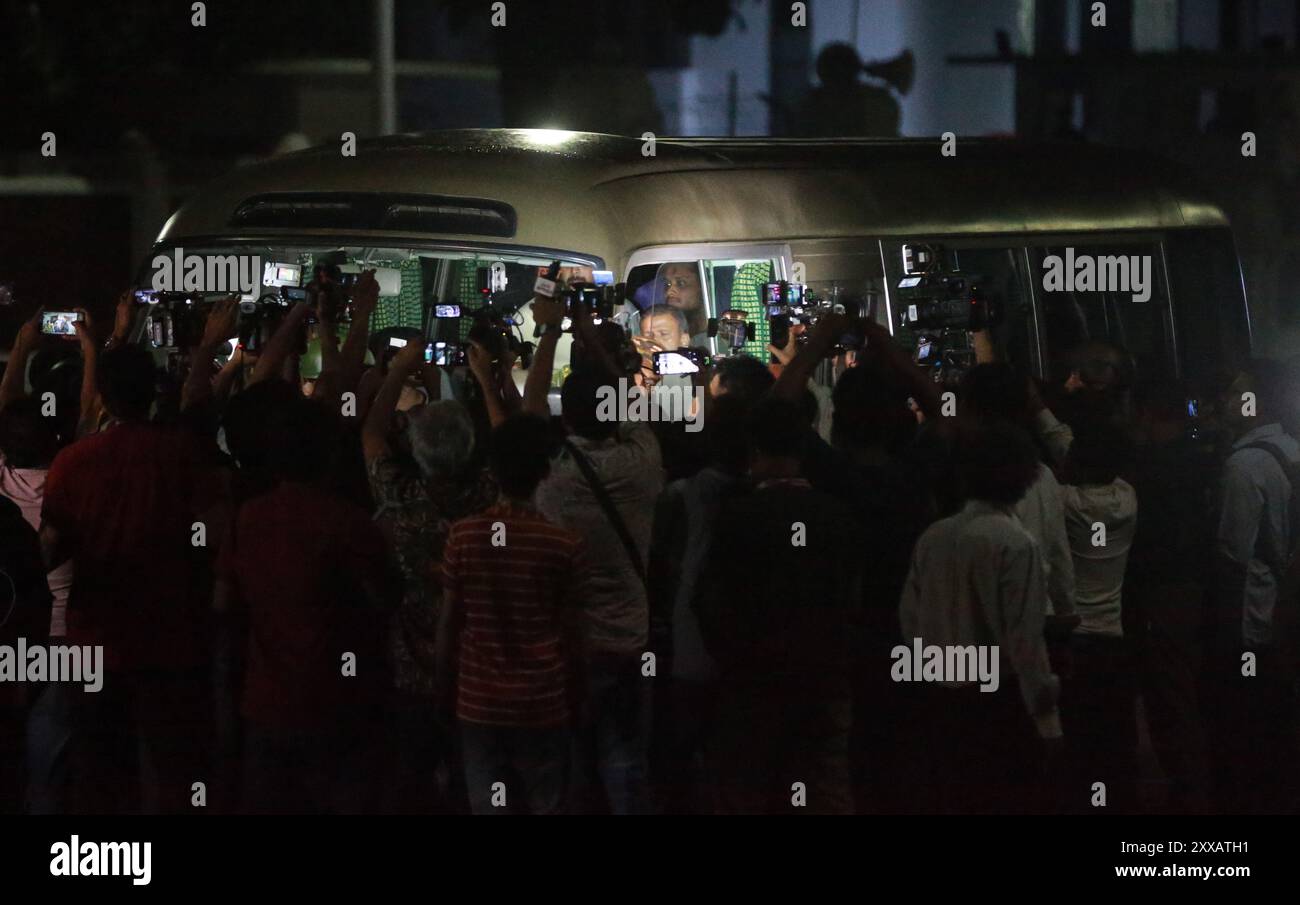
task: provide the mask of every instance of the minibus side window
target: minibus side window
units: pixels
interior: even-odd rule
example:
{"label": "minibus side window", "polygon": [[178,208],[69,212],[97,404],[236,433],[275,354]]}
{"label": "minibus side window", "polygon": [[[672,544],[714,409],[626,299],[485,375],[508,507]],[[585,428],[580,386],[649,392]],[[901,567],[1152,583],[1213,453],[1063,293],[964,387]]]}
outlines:
{"label": "minibus side window", "polygon": [[982,278],[984,291],[988,294],[997,314],[989,331],[1000,360],[1010,363],[1025,373],[1032,373],[1034,368],[1032,312],[1021,250],[1016,248],[958,248],[957,253],[961,272]]}
{"label": "minibus side window", "polygon": [[1184,376],[1190,380],[1200,382],[1212,379],[1221,367],[1242,360],[1251,353],[1250,329],[1240,269],[1231,233],[1227,228],[1171,231],[1165,243],[1175,311],[1180,359]]}
{"label": "minibus side window", "polygon": [[[727,310],[743,310],[756,337],[739,351],[767,361],[768,326],[761,300],[761,291],[764,284],[773,281],[778,270],[777,262],[769,258],[741,259],[730,258],[696,261],[678,261],[638,265],[628,273],[626,293],[640,313],[651,307],[664,305],[681,311],[691,346],[713,348],[708,333],[708,320]],[[638,318],[631,326],[633,330],[641,331]]]}
{"label": "minibus side window", "polygon": [[929,248],[941,258],[933,273],[937,277],[964,277],[975,282],[987,297],[996,315],[989,331],[998,358],[1015,366],[1028,374],[1036,372],[1037,359],[1029,280],[1023,261],[1023,248],[1018,245],[990,242],[967,244],[961,240],[933,240],[920,237],[905,241],[885,240],[883,244],[896,338],[905,346],[914,351],[926,335],[945,334],[941,346],[953,349],[951,363],[957,368],[951,371],[943,359],[936,358],[935,365],[941,373],[938,378],[950,385],[973,359],[973,351],[960,354],[966,343],[960,331],[919,330],[909,326],[900,326],[901,306],[905,297],[898,287],[908,278],[903,269],[903,251],[905,246]]}
{"label": "minibus side window", "polygon": [[1135,379],[1144,381],[1174,377],[1174,364],[1170,313],[1159,245],[1155,243],[1075,244],[1068,246],[1037,247],[1030,250],[1042,318],[1047,378],[1055,383],[1066,380],[1078,354],[1091,341],[1108,342],[1128,352],[1136,368]]}

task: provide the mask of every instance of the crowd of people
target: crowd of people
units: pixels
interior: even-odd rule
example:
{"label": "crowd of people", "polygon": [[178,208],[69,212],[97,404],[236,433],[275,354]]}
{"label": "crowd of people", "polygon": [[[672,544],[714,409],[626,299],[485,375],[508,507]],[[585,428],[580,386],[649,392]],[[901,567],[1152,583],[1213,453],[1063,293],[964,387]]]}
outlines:
{"label": "crowd of people", "polygon": [[[0,484],[1,642],[102,647],[103,685],[0,683],[0,809],[27,813],[937,813],[1292,812],[1296,805],[1293,614],[1300,601],[1300,567],[1291,555],[1300,514],[1300,448],[1290,431],[1290,371],[1264,359],[1240,363],[1190,420],[1183,386],[1138,380],[1123,351],[1097,341],[1077,350],[1064,382],[1040,382],[998,358],[987,341],[951,400],[879,326],[865,326],[866,345],[840,360],[832,392],[817,390],[814,376],[849,326],[831,313],[767,362],[734,355],[691,378],[705,391],[698,433],[671,421],[614,421],[601,403],[610,388],[643,393],[586,314],[573,311],[574,363],[553,419],[548,399],[564,306],[536,297],[531,315],[542,330],[521,392],[509,346],[473,343],[465,375],[428,364],[418,342],[366,366],[365,351],[379,287],[368,273],[356,285],[347,336],[322,328],[322,372],[308,384],[297,376],[297,341],[310,310],[299,303],[258,352],[217,353],[236,329],[237,303],[216,302],[186,370],[167,379],[147,348],[129,341],[137,308],[124,296],[106,344],[86,312],[74,323],[80,356],[47,355],[37,316],[19,331],[0,389]],[[899,668],[899,649],[991,650],[996,679]],[[668,306],[643,317],[645,334],[667,348],[685,344],[698,327]],[[1154,752],[1160,782],[1145,782],[1139,751]]]}

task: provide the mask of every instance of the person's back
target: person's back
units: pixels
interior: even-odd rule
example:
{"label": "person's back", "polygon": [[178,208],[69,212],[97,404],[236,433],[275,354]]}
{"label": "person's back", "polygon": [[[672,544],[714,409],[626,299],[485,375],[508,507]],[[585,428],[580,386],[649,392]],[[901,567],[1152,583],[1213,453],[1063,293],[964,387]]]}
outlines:
{"label": "person's back", "polygon": [[750,413],[751,475],[757,483],[752,493],[725,502],[717,516],[708,558],[696,590],[695,606],[706,645],[722,669],[714,737],[721,808],[735,812],[768,812],[787,806],[792,781],[805,783],[808,809],[821,814],[852,811],[852,785],[849,760],[852,699],[849,663],[850,625],[860,603],[860,555],[855,546],[852,515],[842,503],[818,491],[798,474],[808,425],[805,411],[790,400],[769,396]]}
{"label": "person's back", "polygon": [[707,609],[703,615],[707,637],[722,663],[726,678],[775,678],[814,687],[828,686],[841,693],[846,686],[849,628],[858,603],[859,553],[853,543],[854,525],[851,511],[834,498],[814,489],[801,478],[761,480],[752,493],[725,502],[712,531],[714,539],[708,565]]}
{"label": "person's back", "polygon": [[[996,646],[1014,659],[1008,665],[1015,674],[1025,667],[1026,704],[1034,717],[1050,718],[1053,710],[1045,648],[1040,649],[1044,614],[1033,605],[1043,580],[1036,543],[1006,508],[980,501],[969,501],[960,513],[937,521],[918,540],[899,615],[904,639],[921,638],[926,644]],[[1009,597],[1004,590],[1014,587],[1017,596]],[[1025,657],[1018,665],[1014,658],[1020,651]]]}
{"label": "person's back", "polygon": [[[387,676],[385,614],[368,604],[365,584],[380,586],[384,582],[387,551],[381,535],[363,509],[307,484],[283,481],[273,490],[242,504],[219,562],[218,574],[232,585],[249,623],[248,659],[241,711],[245,718],[281,728],[296,727],[318,729],[338,719],[357,715],[358,709],[375,702]],[[355,655],[356,669],[352,674],[342,668],[344,651]]]}
{"label": "person's back", "polygon": [[1137,807],[1135,780],[1136,720],[1134,671],[1129,644],[1123,633],[1122,611],[1127,563],[1137,524],[1138,502],[1133,488],[1118,475],[1131,460],[1128,434],[1101,421],[1081,424],[1064,464],[1065,482],[1062,486],[1067,531],[1075,567],[1076,599],[1080,621],[1071,639],[1074,670],[1064,683],[1062,702],[1064,729],[1070,738],[1075,782],[1085,784],[1094,776],[1108,784],[1111,806],[1122,812]]}
{"label": "person's back", "polygon": [[327,490],[340,453],[338,417],[318,403],[299,398],[279,408],[265,439],[267,474],[275,482],[271,490],[240,505],[218,557],[215,607],[234,627],[245,629],[247,650],[241,711],[244,721],[242,808],[254,812],[358,812],[371,807],[377,745],[385,723],[384,694],[390,683],[386,646],[388,614],[398,599],[384,540],[366,511]]}
{"label": "person's back", "polygon": [[591,555],[593,607],[583,616],[587,627],[587,643],[592,650],[620,654],[641,652],[648,638],[648,602],[643,584],[617,531],[613,529],[596,495],[574,459],[584,456],[623,521],[644,564],[648,556],[655,502],[664,485],[658,444],[648,424],[623,423],[612,438],[595,442],[576,435],[570,439],[571,447],[556,460],[552,473],[537,491],[537,506],[550,521],[581,534]]}
{"label": "person's back", "polygon": [[[443,557],[443,601],[438,629],[439,706],[454,711],[460,732],[468,796],[473,813],[505,813],[523,803],[531,813],[557,813],[565,806],[572,739],[569,726],[576,709],[577,667],[581,657],[579,615],[589,599],[589,576],[581,538],[546,519],[532,502],[538,485],[548,475],[551,440],[545,419],[520,413],[507,419],[494,429],[489,453],[491,470],[502,492],[500,501],[480,514],[454,523],[448,536]],[[496,790],[503,775],[514,771],[521,787],[509,807],[501,807]]]}
{"label": "person's back", "polygon": [[67,636],[69,643],[102,647],[105,678],[102,692],[77,696],[74,720],[77,725],[69,750],[71,809],[99,813],[141,807],[172,812],[188,808],[188,779],[203,769],[211,690],[207,682],[207,597],[197,586],[209,552],[206,527],[196,521],[206,506],[209,486],[198,443],[183,432],[147,422],[154,399],[156,369],[151,353],[137,346],[122,346],[101,354],[96,372],[102,405],[114,423],[60,451],[50,467],[42,509],[41,544],[47,567],[72,560],[75,574],[68,599]]}
{"label": "person's back", "polygon": [[[35,530],[26,522],[18,506],[0,496],[0,614],[0,643],[10,647],[22,638],[31,649],[46,643],[50,621],[50,595],[41,562],[39,541]],[[0,815],[23,813],[23,750],[24,730],[34,689],[25,683],[3,682],[0,686]]]}
{"label": "person's back", "polygon": [[1130,551],[1137,529],[1138,501],[1134,488],[1118,474],[1119,468],[1130,460],[1128,438],[1119,431],[1099,426],[1083,430],[1073,444],[1066,463],[1066,478],[1061,487],[1066,529],[1074,567],[1075,602],[1081,621],[1075,634],[1122,635],[1121,611],[1124,583]]}
{"label": "person's back", "polygon": [[61,451],[50,467],[43,505],[43,531],[54,528],[76,571],[68,598],[67,635],[72,644],[104,644],[106,666],[122,670],[194,666],[203,660],[203,603],[194,586],[195,557],[206,552],[192,543],[195,519],[202,509],[205,477],[196,441],[181,432],[140,421],[127,421],[85,438]]}
{"label": "person's back", "polygon": [[[1076,619],[1075,615],[1073,562],[1066,533],[1060,484],[1051,469],[1041,461],[1037,465],[1035,479],[1021,500],[1014,505],[1013,511],[1024,528],[1037,542],[1048,584],[1047,607],[1049,634],[1056,641],[1069,631]],[[1008,424],[1032,432],[1030,384],[1027,376],[1006,363],[985,363],[972,368],[963,378],[959,395],[962,417],[980,425]]]}
{"label": "person's back", "polygon": [[[0,495],[14,502],[33,529],[39,531],[41,515],[49,467],[58,449],[58,435],[50,419],[42,415],[39,401],[34,398],[25,398],[8,404],[0,413]],[[53,638],[63,638],[66,633],[66,606],[72,580],[72,565],[69,561],[52,570],[47,577],[53,599],[49,632]]]}
{"label": "person's back", "polygon": [[536,506],[548,520],[582,537],[591,562],[589,603],[581,615],[586,658],[590,722],[582,749],[594,751],[594,767],[579,772],[594,789],[597,775],[614,813],[640,813],[649,809],[647,750],[651,687],[640,673],[641,658],[649,639],[649,599],[645,579],[656,502],[663,487],[662,459],[657,440],[647,422],[612,422],[607,406],[621,389],[597,373],[579,372],[567,377],[562,393],[564,419],[570,434],[565,450],[553,461],[550,476],[536,489]]}
{"label": "person's back", "polygon": [[[1122,634],[1121,609],[1123,579],[1136,526],[1137,500],[1133,487],[1120,477],[1109,483],[1089,485],[1066,485],[1062,488],[1066,510],[1066,524],[1075,570],[1075,602],[1081,622],[1076,631],[1084,633]],[[1105,526],[1105,535],[1099,535],[1096,527],[1100,524]]]}
{"label": "person's back", "polygon": [[444,580],[463,607],[464,627],[459,637],[459,679],[456,712],[462,722],[513,728],[564,727],[571,717],[568,671],[576,653],[565,640],[566,607],[574,603],[567,598],[579,578],[582,542],[576,535],[549,522],[534,508],[502,502],[454,524],[445,547]]}
{"label": "person's back", "polygon": [[[907,720],[911,745],[901,785],[909,789],[911,810],[989,812],[1034,809],[1034,777],[1041,767],[1037,739],[1059,739],[1061,730],[1057,701],[1059,682],[1050,669],[1044,635],[1046,582],[1038,546],[1011,511],[1033,482],[1037,464],[1035,451],[1026,433],[1001,423],[970,431],[958,442],[958,476],[968,499],[961,511],[930,526],[918,540],[898,610],[905,643],[895,650],[893,677],[898,682],[924,681],[907,689],[912,711]],[[909,659],[931,649],[941,652],[936,675],[928,653],[922,663]],[[968,659],[972,653],[981,665],[974,677]]]}
{"label": "person's back", "polygon": [[[1281,363],[1257,359],[1240,373],[1219,399],[1220,416],[1235,442],[1223,468],[1220,513],[1216,537],[1215,615],[1219,624],[1211,671],[1218,684],[1215,735],[1223,804],[1229,809],[1261,814],[1290,807],[1299,795],[1293,775],[1297,746],[1292,726],[1294,702],[1291,658],[1276,629],[1298,602],[1278,597],[1296,543],[1293,498],[1296,470],[1300,465],[1300,445],[1283,427],[1294,398],[1294,375]],[[1257,661],[1257,672],[1246,672],[1241,665],[1246,651]]]}

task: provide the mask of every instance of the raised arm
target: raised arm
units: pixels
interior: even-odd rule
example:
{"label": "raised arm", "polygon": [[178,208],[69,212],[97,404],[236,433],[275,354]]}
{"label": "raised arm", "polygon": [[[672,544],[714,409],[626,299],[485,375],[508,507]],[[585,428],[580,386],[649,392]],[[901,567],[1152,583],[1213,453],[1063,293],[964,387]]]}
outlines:
{"label": "raised arm", "polygon": [[363,369],[366,348],[369,337],[371,319],[377,307],[380,287],[376,279],[374,270],[366,270],[361,275],[354,288],[352,297],[353,307],[352,319],[347,336],[340,352],[340,392],[355,391]]}
{"label": "raised arm", "polygon": [[276,331],[264,346],[248,382],[250,386],[266,379],[276,377],[281,373],[285,362],[296,346],[298,339],[298,332],[302,327],[309,310],[306,302],[298,302],[283,319]]}
{"label": "raised arm", "polygon": [[523,402],[524,411],[549,418],[547,398],[553,373],[555,353],[560,334],[559,327],[563,318],[563,305],[556,300],[538,296],[533,300],[532,309],[535,322],[546,329],[538,341],[529,373],[525,383]]}
{"label": "raised arm", "polygon": [[822,316],[809,334],[807,340],[787,362],[783,357],[785,353],[774,346],[769,347],[784,363],[772,392],[776,395],[792,400],[798,400],[802,395],[818,364],[831,352],[837,340],[850,327],[850,319],[843,314],[831,312]]}
{"label": "raised arm", "polygon": [[75,309],[80,316],[74,324],[78,339],[83,362],[82,381],[79,402],[79,416],[76,431],[76,437],[85,436],[98,422],[97,355],[98,349],[91,317],[87,309]]}
{"label": "raised arm", "polygon": [[423,346],[411,341],[390,361],[388,372],[366,415],[362,432],[363,452],[368,463],[389,454],[388,436],[394,412],[407,377],[426,365],[423,360]]}
{"label": "raised arm", "polygon": [[0,410],[15,401],[25,396],[25,378],[28,359],[39,343],[42,308],[38,308],[35,314],[22,325],[15,339],[7,366],[0,384]]}
{"label": "raised arm", "polygon": [[199,344],[190,351],[190,370],[182,390],[181,410],[185,411],[194,406],[210,401],[213,396],[213,364],[218,349],[234,332],[238,309],[238,296],[230,296],[217,301],[208,316]]}
{"label": "raised arm", "polygon": [[507,412],[502,399],[501,388],[488,351],[479,342],[472,342],[468,355],[470,370],[481,388],[490,424],[494,428],[506,420]]}

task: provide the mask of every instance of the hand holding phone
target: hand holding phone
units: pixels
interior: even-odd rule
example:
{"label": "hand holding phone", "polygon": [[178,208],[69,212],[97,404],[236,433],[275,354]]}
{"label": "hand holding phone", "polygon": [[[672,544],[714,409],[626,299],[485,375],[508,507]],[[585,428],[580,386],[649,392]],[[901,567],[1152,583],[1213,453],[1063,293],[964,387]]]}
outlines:
{"label": "hand holding phone", "polygon": [[81,314],[75,311],[53,311],[42,313],[41,331],[43,334],[64,337],[73,337],[77,335],[75,323],[81,319]]}
{"label": "hand holding phone", "polygon": [[655,373],[662,376],[696,374],[711,363],[711,357],[700,350],[687,348],[682,348],[674,351],[663,351],[654,353],[653,361]]}
{"label": "hand holding phone", "polygon": [[425,348],[425,361],[440,367],[456,367],[468,365],[468,360],[465,348],[460,343],[436,341],[428,344]]}

